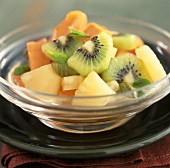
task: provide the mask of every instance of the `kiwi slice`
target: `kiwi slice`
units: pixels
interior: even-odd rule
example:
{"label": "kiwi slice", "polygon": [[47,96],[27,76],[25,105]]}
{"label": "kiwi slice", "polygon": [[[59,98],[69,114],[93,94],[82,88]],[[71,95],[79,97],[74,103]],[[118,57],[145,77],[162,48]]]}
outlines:
{"label": "kiwi slice", "polygon": [[111,56],[112,58],[113,46],[113,42],[111,36],[104,32],[103,32],[96,36],[92,38],[92,39],[88,41],[83,45],[69,58],[67,62],[69,66],[79,73],[79,74],[83,76],[87,76],[91,71],[94,71],[98,73],[102,73],[105,69],[106,70],[110,62]]}
{"label": "kiwi slice", "polygon": [[132,89],[131,85],[125,82],[121,82],[119,85],[119,89],[118,92],[123,92],[132,90]]}
{"label": "kiwi slice", "polygon": [[139,37],[133,34],[117,34],[119,35],[114,35],[112,36],[113,40],[113,43],[114,47],[115,47],[120,50],[132,50],[136,48],[140,45],[140,43],[142,44],[143,42]]}
{"label": "kiwi slice", "polygon": [[56,40],[51,41],[46,43],[42,46],[42,50],[48,58],[55,62],[64,63],[66,63],[68,59],[75,51],[76,50],[83,44],[83,39],[81,38],[71,36],[67,35],[68,36],[61,36]]}
{"label": "kiwi slice", "polygon": [[135,79],[134,83],[131,85],[135,88],[139,88],[145,86],[149,84],[151,84],[151,82],[149,80],[141,78],[136,78],[138,79]]}
{"label": "kiwi slice", "polygon": [[68,66],[68,64],[66,63],[52,62],[52,66],[53,68],[57,73],[59,75],[62,77],[70,76],[74,75],[78,75],[78,74],[75,70]]}
{"label": "kiwi slice", "polygon": [[149,77],[148,73],[145,68],[142,61],[138,58],[132,54],[126,55],[119,56],[111,59],[108,69],[103,72],[102,75],[101,74],[103,80],[107,82],[114,80],[118,81],[119,83],[124,82],[128,83],[128,84],[132,85],[137,78],[141,78],[146,79],[149,81],[150,81],[150,77]]}

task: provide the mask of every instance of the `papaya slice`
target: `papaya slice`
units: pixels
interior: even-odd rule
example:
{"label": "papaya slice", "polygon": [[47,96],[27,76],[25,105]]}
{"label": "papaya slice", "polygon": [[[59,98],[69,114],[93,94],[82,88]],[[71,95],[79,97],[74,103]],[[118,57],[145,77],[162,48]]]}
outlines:
{"label": "papaya slice", "polygon": [[[59,95],[66,96],[74,96],[75,95],[75,91],[77,90],[70,90],[64,91],[60,90]],[[72,100],[72,98],[63,98],[63,99],[61,97],[60,101],[62,99],[62,101],[65,102],[71,102]]]}
{"label": "papaya slice", "polygon": [[14,84],[21,87],[25,87],[24,83],[22,81],[20,76],[13,75],[15,74],[13,73],[12,72],[12,77]]}
{"label": "papaya slice", "polygon": [[84,31],[84,30],[87,25],[88,19],[86,14],[80,11],[76,10],[74,11],[72,11],[67,14],[65,18],[59,25],[55,27],[53,35],[53,36],[56,40],[59,36],[67,35],[70,32],[69,27],[71,27],[77,30]]}
{"label": "papaya slice", "polygon": [[45,38],[42,39],[36,42],[32,41],[27,43],[28,56],[29,60],[30,69],[33,70],[40,67],[51,63],[51,60],[45,56],[46,55],[42,52],[41,47],[43,44],[47,42],[47,39]]}
{"label": "papaya slice", "polygon": [[135,50],[117,50],[116,56],[126,55],[127,53],[127,55],[130,54],[136,55]]}
{"label": "papaya slice", "polygon": [[90,22],[87,26],[85,30],[83,31],[87,34],[89,34],[90,38],[86,38],[86,40],[89,40],[93,37],[99,34],[104,31],[105,32],[106,32],[111,35],[114,34],[106,27],[101,25],[94,22]]}
{"label": "papaya slice", "polygon": [[64,91],[60,90],[59,95],[66,96],[74,96],[75,95],[75,91],[77,90],[70,90]]}
{"label": "papaya slice", "polygon": [[[137,46],[136,48],[138,48],[144,45],[144,41],[138,36],[136,36],[136,40]],[[135,52],[135,51],[134,50],[134,52]]]}

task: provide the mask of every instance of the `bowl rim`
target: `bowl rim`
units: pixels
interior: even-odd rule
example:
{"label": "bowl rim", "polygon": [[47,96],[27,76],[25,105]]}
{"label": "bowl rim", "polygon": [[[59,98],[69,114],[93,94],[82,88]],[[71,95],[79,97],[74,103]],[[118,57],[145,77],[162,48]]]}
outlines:
{"label": "bowl rim", "polygon": [[[142,89],[147,89],[151,87],[153,87],[158,84],[158,85],[162,83],[168,79],[169,77],[170,79],[170,73],[168,73],[165,77],[157,81],[143,87],[137,88],[137,89],[124,92],[120,93],[104,95],[93,96],[68,96],[62,95],[48,94],[31,90],[21,87],[9,82],[0,76],[0,85],[5,85],[14,89],[16,89],[30,94],[34,94],[39,95],[52,97],[59,98],[72,98],[74,97],[74,99],[86,99],[104,98],[112,96],[114,96],[114,97],[131,93],[135,93],[144,90]],[[134,19],[132,18],[118,16],[104,15],[88,15],[88,17],[98,18],[101,17],[110,17],[110,18],[122,23],[126,23],[130,24],[139,25],[155,30],[164,35],[168,38],[170,39],[170,33],[166,30],[160,27],[146,21]],[[4,49],[3,47],[5,43],[4,42],[4,41],[9,39],[12,36],[22,31],[29,29],[29,28],[38,26],[40,24],[46,24],[54,19],[49,20],[41,20],[24,25],[19,27],[8,33],[0,38],[0,54]],[[1,57],[0,60],[1,62]]]}

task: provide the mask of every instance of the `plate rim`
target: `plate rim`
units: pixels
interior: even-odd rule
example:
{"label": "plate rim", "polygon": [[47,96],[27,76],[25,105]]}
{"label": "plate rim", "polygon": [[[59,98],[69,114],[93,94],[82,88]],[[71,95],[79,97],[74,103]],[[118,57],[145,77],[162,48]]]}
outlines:
{"label": "plate rim", "polygon": [[[84,149],[82,150],[78,149],[72,150],[74,149],[63,149],[49,148],[31,144],[26,143],[2,134],[1,132],[0,135],[0,141],[7,144],[22,150],[24,150],[28,152],[31,152],[45,156],[52,157],[56,157],[66,159],[85,159],[96,158],[105,157],[122,154],[125,153],[132,152],[132,151],[140,149],[157,141],[169,135],[170,135],[170,126],[168,126],[168,127],[160,132],[142,140],[135,141],[135,143],[130,142],[129,144],[123,145],[119,145],[119,147],[115,146],[110,147],[106,147],[98,149]],[[117,150],[115,149],[118,148]]]}

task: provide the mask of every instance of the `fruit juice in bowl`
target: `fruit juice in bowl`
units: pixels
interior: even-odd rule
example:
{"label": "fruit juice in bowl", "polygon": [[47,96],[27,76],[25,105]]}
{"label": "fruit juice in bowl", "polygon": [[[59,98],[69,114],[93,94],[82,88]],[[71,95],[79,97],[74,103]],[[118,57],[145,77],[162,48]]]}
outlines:
{"label": "fruit juice in bowl", "polygon": [[0,54],[1,68],[1,75],[0,79],[1,85],[1,95],[24,110],[35,116],[46,125],[56,129],[74,133],[90,133],[99,132],[115,128],[125,123],[138,113],[155,103],[170,93],[170,77],[169,73],[170,69],[170,37],[169,33],[151,24],[139,21],[123,18],[91,16],[89,17],[84,13],[80,11],[70,11],[66,17],[55,26],[56,21],[43,22],[30,25],[19,29],[1,39],[1,50]]}

